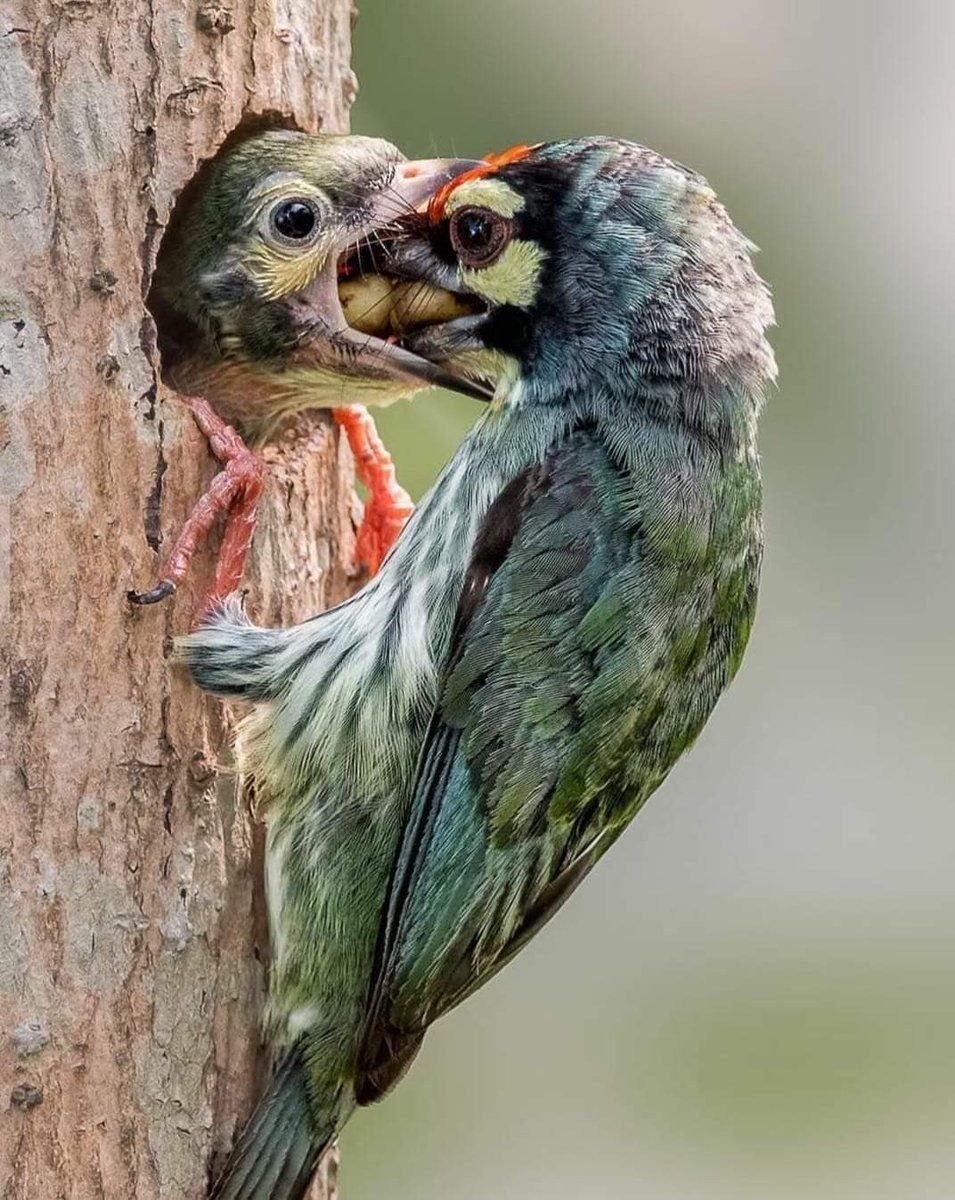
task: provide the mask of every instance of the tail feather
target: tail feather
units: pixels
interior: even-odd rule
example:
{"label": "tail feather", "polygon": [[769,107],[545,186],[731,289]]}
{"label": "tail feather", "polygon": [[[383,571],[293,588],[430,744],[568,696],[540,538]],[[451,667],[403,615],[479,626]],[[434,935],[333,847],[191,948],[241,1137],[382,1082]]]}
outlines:
{"label": "tail feather", "polygon": [[310,1102],[304,1065],[300,1051],[294,1048],[284,1059],[238,1140],[222,1174],[209,1194],[209,1200],[302,1200],[323,1153],[337,1131],[333,1120],[324,1128],[317,1127]]}
{"label": "tail feather", "polygon": [[272,1195],[293,1199],[305,1195],[320,1161],[321,1154],[316,1157],[306,1147],[300,1147],[296,1153],[290,1154],[283,1167],[282,1172],[276,1184],[276,1190]]}
{"label": "tail feather", "polygon": [[225,696],[242,696],[252,700],[265,700],[275,694],[279,680],[278,659],[287,642],[284,630],[259,628],[247,620],[238,597],[230,597],[192,633],[176,640],[177,659],[187,666],[198,685],[204,690]]}

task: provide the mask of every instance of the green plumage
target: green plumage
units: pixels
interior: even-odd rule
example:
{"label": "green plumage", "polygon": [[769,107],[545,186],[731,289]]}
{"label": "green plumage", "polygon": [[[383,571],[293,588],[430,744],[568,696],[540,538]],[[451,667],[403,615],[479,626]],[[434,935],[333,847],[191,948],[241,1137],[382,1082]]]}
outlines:
{"label": "green plumage", "polygon": [[[487,348],[512,357],[519,367],[421,505],[381,572],[355,600],[290,631],[256,631],[231,610],[190,640],[185,652],[198,682],[213,690],[257,699],[239,750],[269,808],[268,894],[275,946],[270,1015],[271,1036],[307,1063],[315,1151],[325,1146],[355,1106],[381,1096],[408,1067],[428,1025],[493,975],[555,912],[691,745],[740,662],[753,620],[761,551],[760,486],[754,427],[763,389],[775,369],[763,332],[772,317],[768,294],[751,267],[748,246],[699,178],[636,146],[596,139],[541,148],[496,174],[522,198],[517,236],[538,241],[547,254],[535,302],[516,312],[501,304],[489,313],[481,335]],[[442,264],[419,268],[448,286],[440,229],[417,235]]]}
{"label": "green plumage", "polygon": [[280,1064],[266,1092],[240,1137],[225,1173],[217,1182],[211,1194],[213,1200],[253,1200],[257,1197],[267,1197],[271,1200],[296,1200],[307,1188],[320,1157],[320,1146],[315,1136],[315,1122],[307,1087],[307,1076],[300,1052],[293,1050]]}
{"label": "green plumage", "polygon": [[[415,1035],[486,980],[541,925],[612,842],[694,739],[738,663],[752,621],[758,566],[758,486],[754,471],[747,505],[720,504],[731,483],[716,468],[698,496],[701,537],[678,532],[658,545],[642,529],[647,512],[636,502],[644,486],[610,455],[598,425],[573,432],[554,450],[523,497],[519,526],[480,606],[452,643],[435,713],[423,747],[391,890],[364,1053],[371,1064],[380,1058],[379,1045]],[[718,611],[712,600],[728,589],[738,600]],[[677,464],[660,462],[657,468],[667,475]],[[486,521],[493,528],[497,514],[492,506]]]}

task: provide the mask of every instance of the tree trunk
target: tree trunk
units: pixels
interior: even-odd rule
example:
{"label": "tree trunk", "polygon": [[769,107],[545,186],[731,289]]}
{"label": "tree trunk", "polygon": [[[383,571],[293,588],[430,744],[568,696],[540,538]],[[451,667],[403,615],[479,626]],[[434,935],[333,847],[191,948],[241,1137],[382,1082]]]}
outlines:
{"label": "tree trunk", "polygon": [[[0,696],[0,1197],[199,1200],[210,1168],[251,1106],[264,1066],[258,1028],[267,953],[260,896],[260,839],[246,805],[219,764],[228,758],[228,721],[169,662],[171,634],[186,630],[211,574],[211,552],[198,560],[191,584],[164,607],[131,610],[124,591],[152,584],[169,541],[216,467],[189,414],[159,385],[153,326],[143,305],[156,248],[179,188],[235,128],[279,124],[341,130],[352,95],[349,0],[221,0],[158,4],[153,0],[12,0],[0,24],[0,655],[6,694]],[[352,540],[350,463],[329,423],[300,418],[269,456],[273,466],[248,579],[251,611],[268,623],[297,619],[346,594]]]}

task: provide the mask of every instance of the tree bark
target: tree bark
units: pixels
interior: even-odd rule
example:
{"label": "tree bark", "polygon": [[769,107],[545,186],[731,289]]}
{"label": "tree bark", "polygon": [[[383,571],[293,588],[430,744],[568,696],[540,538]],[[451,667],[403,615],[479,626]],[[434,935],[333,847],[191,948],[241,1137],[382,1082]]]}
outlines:
{"label": "tree bark", "polygon": [[[169,663],[171,635],[185,630],[213,572],[211,551],[198,560],[190,585],[165,607],[132,610],[125,589],[151,585],[170,539],[216,468],[190,416],[159,383],[153,326],[143,304],[159,239],[179,188],[234,129],[270,123],[341,130],[356,86],[349,65],[351,0],[123,0],[7,0],[0,21],[0,659],[5,694],[0,695],[0,1197],[199,1200],[211,1165],[250,1108],[264,1065],[258,1025],[267,952],[260,896],[260,838],[245,803],[220,765],[228,756],[228,718]],[[351,463],[330,424],[300,418],[268,456],[273,464],[248,578],[251,610],[268,623],[298,619],[345,595],[352,542]]]}

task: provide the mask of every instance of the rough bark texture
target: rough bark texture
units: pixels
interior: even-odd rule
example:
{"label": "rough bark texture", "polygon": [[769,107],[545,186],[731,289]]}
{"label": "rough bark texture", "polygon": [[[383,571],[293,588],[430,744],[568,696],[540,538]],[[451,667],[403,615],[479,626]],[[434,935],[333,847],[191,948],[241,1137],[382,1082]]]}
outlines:
{"label": "rough bark texture", "polygon": [[[355,81],[349,68],[350,0],[123,0],[8,0],[0,17],[0,658],[5,692],[0,695],[0,1197],[199,1200],[211,1162],[248,1110],[263,1064],[257,1024],[265,954],[255,827],[220,763],[228,756],[227,725],[217,703],[204,701],[168,661],[171,634],[187,628],[198,596],[212,576],[208,552],[172,606],[134,611],[123,601],[126,588],[151,584],[167,543],[215,468],[190,418],[158,383],[152,326],[142,303],[159,238],[178,190],[231,130],[255,117],[308,129],[343,129]],[[318,418],[289,430],[269,486],[249,580],[251,609],[268,622],[298,618],[345,594],[351,543],[351,467],[331,427]]]}

